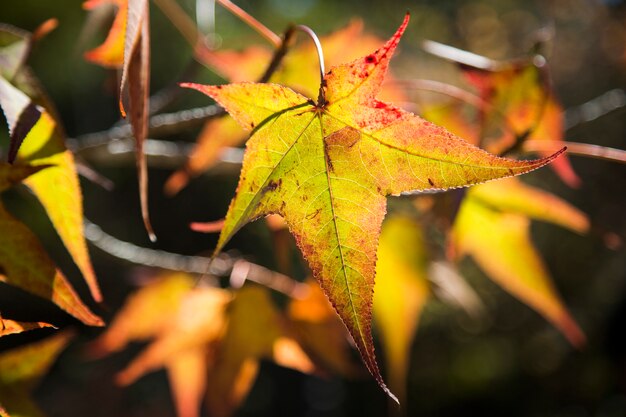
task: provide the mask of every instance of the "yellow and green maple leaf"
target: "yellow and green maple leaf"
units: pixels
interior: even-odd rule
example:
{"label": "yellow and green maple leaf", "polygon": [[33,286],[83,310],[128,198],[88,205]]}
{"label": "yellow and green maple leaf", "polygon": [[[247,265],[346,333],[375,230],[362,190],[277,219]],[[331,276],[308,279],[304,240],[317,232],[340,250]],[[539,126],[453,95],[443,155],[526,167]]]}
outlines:
{"label": "yellow and green maple leaf", "polygon": [[252,220],[270,214],[282,215],[317,279],[353,337],[364,362],[381,387],[391,396],[395,398],[385,385],[376,362],[371,331],[371,315],[378,240],[382,221],[386,211],[386,196],[419,190],[443,190],[521,174],[543,166],[557,156],[533,161],[519,161],[497,157],[478,148],[415,115],[376,98],[386,73],[390,59],[409,21],[408,14],[395,35],[380,49],[350,63],[337,66],[328,71],[323,77],[321,99],[316,102],[286,87],[275,84],[239,83],[220,86],[184,85],[202,91],[216,100],[245,128],[252,131],[247,147],[237,192],[229,208],[215,253],[220,252],[235,232]]}

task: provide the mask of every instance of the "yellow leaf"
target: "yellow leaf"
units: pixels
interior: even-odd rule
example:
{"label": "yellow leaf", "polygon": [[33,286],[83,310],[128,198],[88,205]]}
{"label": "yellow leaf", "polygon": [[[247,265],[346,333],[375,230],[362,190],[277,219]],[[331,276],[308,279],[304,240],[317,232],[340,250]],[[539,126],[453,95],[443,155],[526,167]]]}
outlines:
{"label": "yellow leaf", "polygon": [[453,238],[458,254],[470,254],[489,277],[510,293],[539,312],[562,332],[575,347],[585,344],[585,337],[563,303],[554,286],[544,264],[532,243],[529,233],[529,219],[520,214],[500,211],[483,204],[480,199],[468,195],[462,205],[455,222]]}
{"label": "yellow leaf", "polygon": [[485,204],[502,211],[521,214],[533,219],[552,223],[569,229],[581,234],[589,231],[589,221],[586,215],[579,210],[563,200],[548,192],[525,184],[517,178],[510,178],[484,184],[469,191],[472,198],[477,199]]}
{"label": "yellow leaf", "polygon": [[[197,144],[184,167],[171,176],[166,185],[166,192],[172,195],[184,188],[190,179],[214,165],[218,159],[221,151],[226,147],[239,145],[247,139],[247,133],[227,115],[218,119],[213,119],[206,123],[197,140]],[[287,53],[276,72],[270,77],[270,82],[286,85],[301,93],[310,97],[316,96],[319,85],[319,73],[316,67],[309,64],[316,59],[316,50],[310,42],[302,42]],[[335,66],[371,52],[383,42],[376,37],[363,32],[363,22],[355,18],[349,25],[320,39],[324,51],[325,65]],[[215,55],[219,58],[219,70],[231,82],[253,81],[261,78],[264,67],[271,61],[271,51],[253,45],[242,52],[224,51],[215,51]],[[394,84],[392,75],[387,75],[387,81],[382,87],[380,98],[393,102],[405,102],[405,94]]]}
{"label": "yellow leaf", "polygon": [[102,320],[91,312],[83,303],[61,272],[57,270],[53,262],[49,257],[37,239],[27,227],[16,219],[0,204],[0,280],[55,303],[61,308],[86,324],[96,326],[104,325]]}
{"label": "yellow leaf", "polygon": [[406,389],[410,355],[410,349],[417,327],[422,310],[430,295],[430,291],[426,274],[428,262],[420,227],[412,220],[405,217],[398,216],[390,218],[383,223],[378,251],[376,268],[377,278],[374,290],[374,319],[378,326],[387,365],[389,384],[392,391],[396,393],[401,403],[406,399]]}
{"label": "yellow leaf", "polygon": [[45,170],[29,177],[25,182],[33,191],[45,209],[52,223],[71,256],[83,275],[91,291],[93,297],[97,302],[102,301],[102,297],[90,259],[84,236],[83,221],[83,205],[81,192],[73,156],[64,146],[63,139],[59,128],[49,113],[44,112],[38,121],[26,137],[18,153],[18,160],[28,162],[34,166],[51,166]]}

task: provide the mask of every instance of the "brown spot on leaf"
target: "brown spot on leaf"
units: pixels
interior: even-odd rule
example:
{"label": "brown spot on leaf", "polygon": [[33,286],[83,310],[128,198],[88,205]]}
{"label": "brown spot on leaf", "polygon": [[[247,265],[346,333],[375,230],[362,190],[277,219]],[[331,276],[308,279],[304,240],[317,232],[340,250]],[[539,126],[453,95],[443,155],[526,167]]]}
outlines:
{"label": "brown spot on leaf", "polygon": [[324,138],[325,144],[328,146],[340,146],[350,148],[356,144],[360,138],[360,133],[357,129],[347,126],[331,134]]}
{"label": "brown spot on leaf", "polygon": [[373,64],[377,63],[377,59],[375,55],[373,54],[371,54],[365,57],[365,62],[369,64]]}
{"label": "brown spot on leaf", "polygon": [[431,186],[435,186],[435,185],[432,179],[430,178],[428,178],[428,181]]}
{"label": "brown spot on leaf", "polygon": [[282,179],[278,179],[278,181],[272,180],[269,181],[267,185],[263,188],[263,192],[268,192],[276,190],[282,183]]}

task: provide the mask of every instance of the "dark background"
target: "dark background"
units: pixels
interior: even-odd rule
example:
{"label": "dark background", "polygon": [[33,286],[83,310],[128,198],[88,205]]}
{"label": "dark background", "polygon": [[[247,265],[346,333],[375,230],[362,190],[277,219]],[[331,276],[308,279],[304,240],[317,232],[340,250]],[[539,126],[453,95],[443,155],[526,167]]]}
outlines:
{"label": "dark background", "polygon": [[[609,417],[626,415],[626,253],[623,246],[608,249],[602,236],[609,230],[626,238],[626,168],[619,164],[571,156],[574,168],[584,181],[580,190],[567,189],[549,169],[528,175],[528,181],[560,195],[589,215],[593,231],[583,237],[551,225],[533,224],[532,234],[564,299],[588,337],[588,347],[575,352],[554,329],[537,314],[495,286],[469,260],[462,263],[463,272],[488,307],[487,319],[472,322],[465,314],[434,300],[425,309],[412,351],[406,412],[412,416],[510,416]],[[556,91],[565,109],[572,109],[608,91],[626,86],[626,5],[621,1],[563,0],[537,1],[408,1],[250,0],[236,2],[279,34],[290,22],[303,23],[322,35],[346,24],[354,15],[364,18],[367,29],[385,39],[394,32],[407,9],[413,16],[392,68],[400,78],[428,78],[455,83],[452,66],[419,51],[420,40],[428,38],[503,60],[525,54],[537,29],[552,26],[555,35],[546,49]],[[61,25],[37,46],[30,63],[56,104],[70,138],[109,128],[118,121],[116,98],[116,74],[82,61],[82,52],[101,41],[104,31],[84,44],[77,43],[86,15],[77,0],[0,0],[0,20],[31,31],[48,18],[57,17]],[[84,345],[101,330],[79,328],[77,337],[35,392],[36,401],[49,416],[174,416],[165,372],[155,372],[125,390],[115,386],[111,378],[141,349],[141,345],[95,363],[82,356]],[[320,380],[266,363],[239,416],[378,416],[387,414],[387,399],[373,381]],[[208,253],[214,246],[216,237],[188,232],[187,223],[222,218],[237,182],[237,167],[222,166],[195,180],[175,198],[165,198],[160,190],[174,167],[159,163],[150,169],[152,217],[160,241],[151,247],[182,254]],[[147,247],[149,243],[140,221],[133,159],[110,155],[92,165],[117,184],[114,192],[107,192],[83,180],[86,216],[117,238]],[[191,59],[191,50],[161,12],[152,6],[152,91],[157,91],[179,80]],[[41,209],[30,195],[17,189],[2,197],[8,206],[37,233],[87,301],[86,289]],[[139,270],[92,247],[93,260],[106,298],[106,308],[93,307],[109,320],[134,286]],[[626,120],[623,108],[567,131],[566,139],[626,149]],[[76,324],[59,311],[2,284],[0,291],[1,308],[25,319],[41,317],[41,311],[61,326]],[[230,245],[259,263],[272,267],[273,260],[268,232],[262,223],[243,228]],[[241,48],[264,40],[217,5],[217,32],[224,48]],[[168,111],[207,104],[199,95],[184,94]],[[45,334],[43,330],[38,336],[21,335],[0,341],[2,350]],[[190,130],[163,139],[192,143],[198,131]],[[208,70],[200,70],[194,80],[220,82]],[[181,4],[192,14],[194,2],[181,0]]]}

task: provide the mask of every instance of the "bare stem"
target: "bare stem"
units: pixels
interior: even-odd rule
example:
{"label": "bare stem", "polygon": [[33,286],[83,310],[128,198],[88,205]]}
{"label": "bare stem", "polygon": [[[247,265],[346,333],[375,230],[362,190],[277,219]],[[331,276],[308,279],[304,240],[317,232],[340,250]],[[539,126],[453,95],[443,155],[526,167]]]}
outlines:
{"label": "bare stem", "polygon": [[438,57],[451,61],[480,69],[493,71],[503,67],[505,64],[501,62],[467,51],[431,40],[426,40],[422,42],[422,48],[429,53]]}
{"label": "bare stem", "polygon": [[[224,114],[225,112],[219,105],[210,105],[209,106],[183,110],[171,113],[164,113],[150,117],[148,135],[155,136],[177,132],[198,126],[208,119],[214,117]],[[115,139],[124,139],[132,137],[132,132],[130,124],[126,123],[121,125],[113,127],[105,131],[96,132],[82,135],[74,139],[68,140],[68,146],[73,149],[78,149],[83,150],[90,147],[101,146]]]}
{"label": "bare stem", "polygon": [[229,277],[232,288],[239,288],[247,279],[294,298],[302,298],[308,290],[305,284],[300,283],[287,276],[250,262],[238,257],[234,257],[223,253],[214,258],[210,258],[199,256],[190,256],[142,247],[116,238],[106,233],[97,224],[85,219],[85,237],[92,244],[108,254],[122,260],[139,265],[202,275],[208,274],[218,277]]}
{"label": "bare stem", "polygon": [[622,109],[626,107],[626,92],[622,89],[612,89],[584,103],[574,107],[568,108],[565,112],[565,129],[570,130],[582,124],[590,122],[610,113],[616,110]]}
{"label": "bare stem", "polygon": [[270,42],[275,48],[279,48],[281,44],[281,38],[276,34],[252,16],[229,0],[217,0],[223,7],[232,13]]}
{"label": "bare stem", "polygon": [[626,164],[626,151],[614,148],[591,144],[574,142],[562,142],[550,141],[530,140],[524,142],[522,146],[524,151],[530,152],[545,151],[557,151],[565,146],[567,147],[567,152],[571,154],[622,163]]}
{"label": "bare stem", "polygon": [[285,33],[281,41],[280,45],[275,51],[271,61],[266,69],[264,73],[258,81],[259,83],[263,83],[267,82],[278,68],[283,59],[287,52],[292,38],[295,31],[295,27],[289,27]]}
{"label": "bare stem", "polygon": [[315,45],[318,56],[319,63],[320,77],[320,85],[318,99],[318,107],[322,107],[325,105],[324,84],[325,66],[324,61],[324,57],[322,48],[321,43],[318,37],[312,29],[307,26],[303,25],[299,25],[295,28],[307,34],[313,41]]}
{"label": "bare stem", "polygon": [[192,19],[185,12],[175,0],[153,0],[156,5],[160,8],[163,13],[179,31],[184,38],[192,45],[196,45],[201,37],[201,35]]}
{"label": "bare stem", "polygon": [[471,105],[483,111],[489,110],[492,106],[487,102],[478,96],[463,89],[453,85],[439,81],[423,79],[412,79],[408,80],[402,80],[394,81],[395,84],[406,87],[443,94]]}

